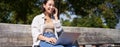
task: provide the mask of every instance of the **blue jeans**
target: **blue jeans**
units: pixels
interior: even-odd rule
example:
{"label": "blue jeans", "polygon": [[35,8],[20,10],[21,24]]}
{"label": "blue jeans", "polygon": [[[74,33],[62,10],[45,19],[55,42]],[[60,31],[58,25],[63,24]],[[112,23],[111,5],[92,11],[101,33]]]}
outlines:
{"label": "blue jeans", "polygon": [[[39,46],[42,47],[77,47],[74,45],[64,45],[66,46],[60,45],[54,45],[50,43],[44,41],[40,41],[40,42]],[[49,38],[52,37],[56,38],[54,33],[52,32],[44,32],[43,35],[44,36]]]}

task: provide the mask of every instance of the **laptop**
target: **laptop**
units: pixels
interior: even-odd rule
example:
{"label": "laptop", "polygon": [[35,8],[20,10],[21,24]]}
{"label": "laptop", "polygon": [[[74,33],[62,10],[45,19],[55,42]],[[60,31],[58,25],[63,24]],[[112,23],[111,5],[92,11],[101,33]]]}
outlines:
{"label": "laptop", "polygon": [[54,45],[65,45],[70,44],[74,44],[74,43],[78,38],[80,34],[80,33],[67,32],[62,32],[57,41]]}

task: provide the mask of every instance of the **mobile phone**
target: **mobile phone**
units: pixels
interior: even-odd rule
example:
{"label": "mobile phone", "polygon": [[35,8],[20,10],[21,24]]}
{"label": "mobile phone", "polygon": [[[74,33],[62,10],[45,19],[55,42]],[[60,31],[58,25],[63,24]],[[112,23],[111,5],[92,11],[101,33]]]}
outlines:
{"label": "mobile phone", "polygon": [[53,16],[55,13],[55,8],[52,13],[52,16],[51,16],[54,20],[54,16]]}
{"label": "mobile phone", "polygon": [[53,11],[53,14],[55,14],[55,8]]}

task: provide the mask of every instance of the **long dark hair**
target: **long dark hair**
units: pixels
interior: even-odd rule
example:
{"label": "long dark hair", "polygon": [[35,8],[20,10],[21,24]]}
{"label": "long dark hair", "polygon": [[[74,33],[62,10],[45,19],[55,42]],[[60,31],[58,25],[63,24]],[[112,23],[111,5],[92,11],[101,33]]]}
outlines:
{"label": "long dark hair", "polygon": [[[48,3],[46,2],[50,0],[43,0],[42,3],[42,7],[41,5],[42,11],[43,12],[45,11],[45,7],[44,9],[43,4],[44,4]],[[53,0],[54,2],[56,1],[54,0]]]}

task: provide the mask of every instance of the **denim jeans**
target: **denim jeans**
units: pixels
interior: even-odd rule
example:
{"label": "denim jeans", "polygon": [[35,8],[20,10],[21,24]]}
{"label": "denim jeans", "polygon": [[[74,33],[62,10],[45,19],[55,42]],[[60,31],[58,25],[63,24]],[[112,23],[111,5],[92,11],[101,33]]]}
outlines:
{"label": "denim jeans", "polygon": [[[77,47],[74,45],[64,45],[66,46],[60,45],[54,45],[50,43],[44,41],[40,41],[40,42],[39,46],[42,47]],[[44,32],[43,35],[44,36],[49,38],[52,37],[56,38],[54,33],[52,32]]]}

